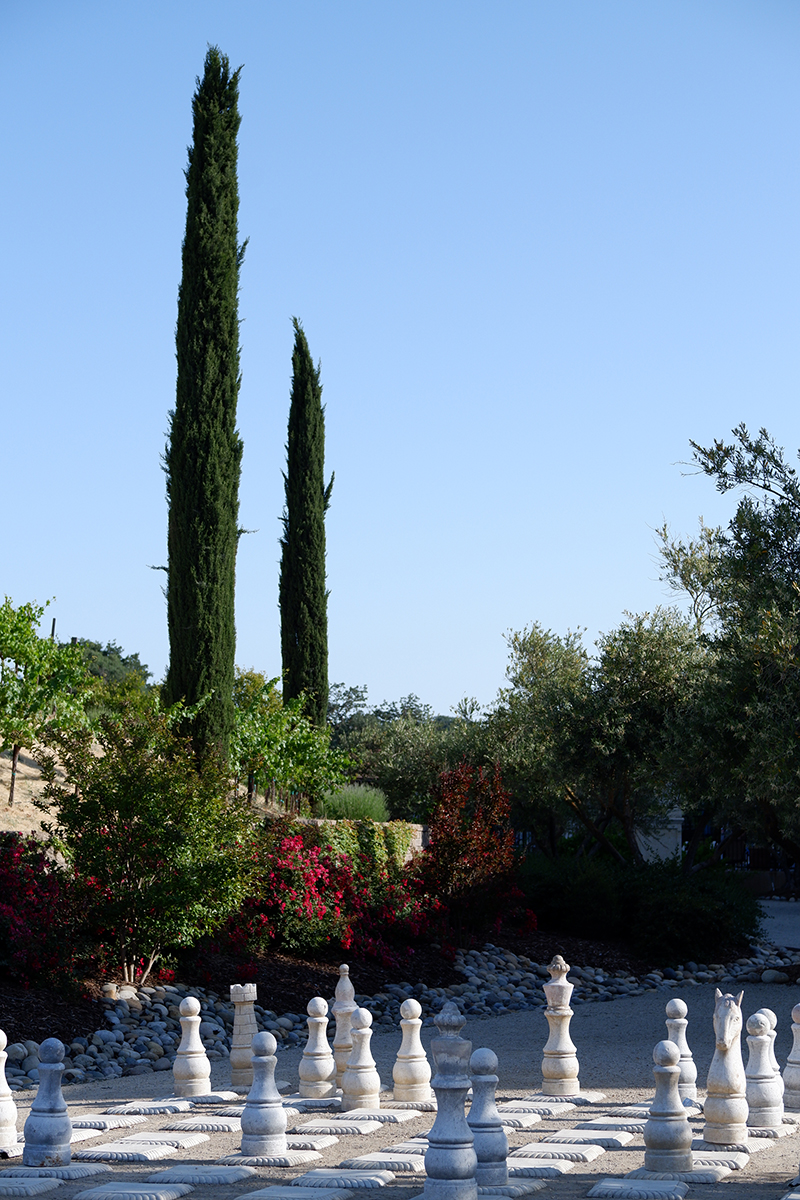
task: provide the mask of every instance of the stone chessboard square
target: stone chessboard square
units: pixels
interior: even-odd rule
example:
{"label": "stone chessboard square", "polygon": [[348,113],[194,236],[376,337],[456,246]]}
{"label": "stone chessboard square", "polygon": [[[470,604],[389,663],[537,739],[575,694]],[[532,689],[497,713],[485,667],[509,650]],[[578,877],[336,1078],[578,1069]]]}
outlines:
{"label": "stone chessboard square", "polygon": [[[237,1200],[320,1200],[320,1192],[318,1188],[309,1188],[301,1186],[281,1185],[273,1185],[261,1189],[249,1192],[234,1199]],[[330,1188],[323,1193],[322,1200],[351,1200],[353,1193],[352,1189]]]}
{"label": "stone chessboard square", "polygon": [[373,1169],[381,1169],[398,1173],[414,1173],[425,1174],[424,1156],[409,1154],[405,1155],[379,1152],[373,1152],[347,1160],[339,1164],[340,1168],[350,1170]]}
{"label": "stone chessboard square", "polygon": [[768,1138],[775,1139],[790,1135],[798,1131],[796,1126],[786,1125],[782,1125],[779,1127],[766,1127],[760,1128],[752,1127],[748,1127],[748,1140],[751,1138]]}
{"label": "stone chessboard square", "polygon": [[317,1134],[338,1136],[353,1135],[367,1135],[381,1128],[381,1123],[374,1121],[358,1121],[350,1122],[340,1121],[335,1123],[331,1120],[326,1121],[321,1119],[310,1121],[300,1126],[295,1126],[292,1130],[292,1134],[307,1135],[313,1135]]}
{"label": "stone chessboard square", "polygon": [[176,1146],[156,1143],[145,1144],[139,1143],[110,1142],[102,1145],[73,1152],[72,1158],[82,1161],[131,1162],[148,1162],[174,1156],[178,1152]]}
{"label": "stone chessboard square", "polygon": [[[6,1159],[12,1159],[21,1157],[23,1154],[24,1143],[20,1139],[16,1146],[7,1147],[3,1149],[3,1154]],[[21,1133],[17,1136],[22,1139],[23,1135]]]}
{"label": "stone chessboard square", "polygon": [[429,1144],[428,1139],[424,1137],[412,1138],[405,1141],[390,1145],[386,1152],[398,1154],[411,1154],[424,1156]]}
{"label": "stone chessboard square", "polygon": [[544,1180],[527,1179],[503,1185],[483,1186],[478,1186],[478,1195],[486,1197],[497,1196],[509,1197],[513,1199],[532,1194],[546,1187],[548,1183]]}
{"label": "stone chessboard square", "polygon": [[186,1119],[170,1123],[162,1127],[165,1131],[187,1132],[195,1131],[204,1133],[225,1132],[241,1132],[241,1119],[233,1117],[225,1118],[210,1116],[204,1118],[200,1117]]}
{"label": "stone chessboard square", "polygon": [[633,1140],[634,1134],[624,1130],[610,1131],[590,1131],[586,1129],[574,1129],[548,1134],[539,1145],[544,1145],[555,1142],[570,1145],[593,1145],[608,1149],[620,1149],[628,1144]]}
{"label": "stone chessboard square", "polygon": [[531,1112],[515,1114],[506,1111],[498,1113],[503,1127],[511,1130],[528,1128],[536,1124],[541,1122],[542,1118],[540,1114]]}
{"label": "stone chessboard square", "polygon": [[375,1110],[363,1109],[353,1109],[330,1118],[333,1122],[342,1121],[375,1121],[386,1124],[400,1124],[415,1120],[419,1116],[417,1112],[409,1110],[399,1110],[389,1111],[382,1109]]}
{"label": "stone chessboard square", "polygon": [[130,1114],[128,1116],[83,1118],[72,1122],[72,1129],[94,1129],[104,1131],[120,1128],[127,1128],[147,1122],[147,1116]]}
{"label": "stone chessboard square", "polygon": [[163,1114],[168,1115],[180,1112],[188,1112],[192,1106],[188,1100],[176,1099],[167,1101],[156,1101],[115,1105],[104,1110],[106,1115],[159,1115]]}
{"label": "stone chessboard square", "polygon": [[592,1188],[587,1195],[595,1200],[615,1200],[618,1196],[622,1200],[682,1200],[688,1190],[688,1184],[673,1180],[633,1180],[606,1178]]}
{"label": "stone chessboard square", "polygon": [[73,1180],[111,1173],[111,1167],[106,1164],[72,1164],[66,1166],[54,1167],[13,1167],[0,1172],[0,1178],[53,1178],[63,1180]]}
{"label": "stone chessboard square", "polygon": [[704,1157],[716,1154],[743,1154],[748,1155],[761,1150],[769,1148],[770,1143],[768,1139],[748,1139],[748,1143],[740,1143],[727,1145],[708,1142],[699,1137],[692,1140],[692,1150]]}
{"label": "stone chessboard square", "polygon": [[188,1164],[167,1168],[149,1176],[147,1182],[151,1184],[162,1183],[166,1184],[175,1183],[195,1185],[212,1184],[233,1184],[257,1174],[255,1168],[244,1166],[233,1167],[208,1164],[196,1165]]}
{"label": "stone chessboard square", "polygon": [[589,1121],[578,1123],[574,1128],[578,1130],[592,1130],[625,1131],[633,1133],[640,1133],[644,1131],[647,1119],[632,1118],[596,1117]]}
{"label": "stone chessboard square", "polygon": [[236,1101],[239,1097],[238,1093],[231,1091],[219,1091],[190,1097],[190,1102],[193,1106],[200,1106],[224,1104]]}
{"label": "stone chessboard square", "polygon": [[704,1168],[694,1170],[690,1172],[661,1173],[647,1171],[643,1168],[628,1173],[624,1178],[628,1179],[649,1180],[674,1180],[689,1184],[712,1185],[717,1183],[731,1173],[730,1169],[722,1166],[709,1166]]}
{"label": "stone chessboard square", "polygon": [[207,1134],[196,1132],[172,1133],[164,1131],[134,1134],[127,1135],[119,1140],[124,1145],[133,1144],[142,1145],[162,1144],[174,1146],[178,1149],[188,1149],[206,1142],[210,1140]]}
{"label": "stone chessboard square", "polygon": [[244,1110],[245,1104],[237,1104],[235,1105],[227,1105],[223,1107],[220,1107],[214,1115],[221,1117],[240,1117]]}
{"label": "stone chessboard square", "polygon": [[287,1150],[284,1154],[245,1155],[240,1152],[235,1154],[222,1157],[216,1161],[222,1165],[238,1166],[290,1168],[307,1164],[312,1161],[318,1161],[322,1156],[315,1151]]}
{"label": "stone chessboard square", "polygon": [[180,1184],[165,1185],[161,1186],[147,1183],[135,1183],[112,1182],[78,1193],[73,1200],[176,1200],[194,1190],[190,1185]]}
{"label": "stone chessboard square", "polygon": [[70,1143],[74,1144],[102,1136],[108,1131],[94,1128],[77,1128],[73,1127],[70,1136]]}
{"label": "stone chessboard square", "polygon": [[694,1169],[712,1168],[716,1166],[723,1166],[731,1170],[742,1170],[749,1164],[749,1156],[735,1151],[712,1153],[693,1151]]}
{"label": "stone chessboard square", "polygon": [[338,1137],[331,1135],[306,1136],[297,1134],[287,1134],[287,1148],[291,1150],[313,1150],[318,1151],[338,1143]]}
{"label": "stone chessboard square", "polygon": [[394,1181],[395,1177],[391,1171],[378,1169],[370,1170],[346,1170],[338,1168],[319,1168],[298,1177],[292,1182],[292,1186],[314,1187],[321,1188],[341,1187],[358,1189],[363,1188],[382,1187]]}
{"label": "stone chessboard square", "polygon": [[432,1097],[431,1101],[419,1101],[413,1102],[397,1101],[393,1100],[387,1101],[382,1100],[382,1107],[395,1110],[415,1110],[419,1112],[437,1112],[437,1106],[436,1099]]}
{"label": "stone chessboard square", "polygon": [[302,1110],[315,1110],[338,1109],[341,1104],[341,1095],[318,1098],[308,1097],[304,1097],[297,1093],[292,1093],[284,1097],[284,1102],[295,1106]]}
{"label": "stone chessboard square", "polygon": [[553,1103],[568,1102],[574,1105],[588,1105],[601,1102],[605,1099],[605,1093],[596,1090],[582,1089],[577,1093],[562,1097],[554,1096],[541,1092],[532,1093],[523,1097],[527,1101]]}
{"label": "stone chessboard square", "polygon": [[530,1178],[546,1179],[558,1177],[573,1170],[576,1165],[573,1160],[533,1159],[513,1159],[509,1155],[508,1162],[509,1179]]}
{"label": "stone chessboard square", "polygon": [[0,1197],[30,1197],[40,1195],[56,1189],[61,1186],[62,1181],[51,1177],[49,1178],[33,1178],[25,1179],[21,1178],[9,1179],[0,1182]]}
{"label": "stone chessboard square", "polygon": [[554,1142],[546,1144],[542,1142],[514,1150],[507,1161],[523,1158],[539,1158],[568,1159],[574,1162],[590,1163],[605,1152],[604,1148],[595,1144],[587,1144],[579,1145]]}
{"label": "stone chessboard square", "polygon": [[575,1109],[576,1105],[572,1103],[553,1103],[542,1101],[534,1101],[525,1100],[498,1103],[497,1108],[500,1115],[520,1113],[534,1113],[544,1116],[552,1117],[565,1115]]}

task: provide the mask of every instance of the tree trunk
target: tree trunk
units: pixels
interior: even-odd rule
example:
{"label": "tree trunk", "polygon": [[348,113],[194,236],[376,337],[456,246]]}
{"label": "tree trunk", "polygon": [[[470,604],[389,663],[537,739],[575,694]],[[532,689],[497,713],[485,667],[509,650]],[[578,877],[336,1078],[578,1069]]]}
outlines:
{"label": "tree trunk", "polygon": [[591,819],[582,812],[579,802],[569,789],[566,794],[566,801],[581,822],[590,830],[597,841],[601,843],[618,862],[625,866],[629,866],[623,855],[613,846],[605,835]]}
{"label": "tree trunk", "polygon": [[12,807],[14,802],[14,798],[18,761],[21,748],[20,744],[12,746],[11,773],[8,800],[8,807]]}

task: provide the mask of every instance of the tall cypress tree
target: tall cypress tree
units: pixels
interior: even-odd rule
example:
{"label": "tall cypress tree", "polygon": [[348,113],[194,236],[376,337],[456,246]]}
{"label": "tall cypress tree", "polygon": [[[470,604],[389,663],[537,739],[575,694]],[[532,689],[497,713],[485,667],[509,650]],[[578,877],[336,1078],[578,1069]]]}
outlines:
{"label": "tall cypress tree", "polygon": [[211,694],[192,728],[198,754],[213,751],[226,756],[232,727],[235,638],[234,611],[235,564],[238,536],[238,497],[242,444],[235,424],[240,379],[238,300],[239,274],[245,247],[238,242],[237,132],[239,128],[238,85],[241,68],[231,73],[228,58],[210,46],[193,101],[193,137],[186,174],[187,213],[176,334],[177,364],[176,406],[170,417],[169,442],[164,456],[169,507],[167,596],[170,660],[164,691],[167,704],[184,698],[190,705]]}
{"label": "tall cypress tree", "polygon": [[282,519],[283,529],[279,593],[284,697],[290,699],[306,693],[308,715],[320,726],[327,720],[328,680],[326,557],[324,517],[330,502],[333,474],[326,488],[324,481],[324,408],[322,404],[319,366],[314,366],[302,326],[294,317],[295,339],[292,360],[293,372],[287,443],[287,468],[284,475],[286,504]]}

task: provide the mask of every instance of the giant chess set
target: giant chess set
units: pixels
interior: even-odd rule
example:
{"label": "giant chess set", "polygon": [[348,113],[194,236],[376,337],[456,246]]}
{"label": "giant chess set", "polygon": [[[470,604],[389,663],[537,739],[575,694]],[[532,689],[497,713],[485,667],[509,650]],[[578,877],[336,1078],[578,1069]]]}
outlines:
{"label": "giant chess set", "polygon": [[[16,1104],[5,1079],[5,1035],[0,1039],[0,1196],[36,1196],[58,1189],[65,1200],[173,1200],[197,1190],[200,1196],[250,1200],[347,1200],[358,1191],[379,1188],[422,1200],[469,1200],[522,1197],[547,1188],[556,1200],[565,1175],[608,1155],[608,1171],[587,1173],[584,1195],[625,1200],[679,1200],[692,1187],[713,1184],[748,1166],[754,1153],[773,1151],[800,1128],[800,1003],[792,1010],[793,1047],[782,1074],[775,1056],[776,1014],[763,1008],[743,1022],[742,997],[716,991],[713,1021],[715,1047],[702,1103],[698,1098],[698,1072],[687,1037],[687,1004],[675,997],[666,1006],[666,1035],[653,1049],[654,1096],[645,1104],[614,1105],[603,1093],[581,1087],[578,1053],[570,1034],[572,986],[565,961],[557,955],[550,965],[545,1014],[549,1030],[541,1061],[541,1086],[518,1098],[497,1099],[502,1066],[492,1048],[476,1048],[461,1034],[466,1021],[454,1000],[447,1001],[436,1018],[430,1063],[421,1040],[420,1003],[408,998],[401,1007],[401,1037],[392,1072],[391,1091],[380,1079],[371,1050],[372,1014],[356,1005],[347,967],[342,967],[332,1010],[336,1037],[328,1043],[328,1002],[316,996],[308,1004],[308,1038],[299,1067],[296,1093],[276,1079],[276,1039],[258,1028],[253,1011],[255,985],[231,987],[236,1014],[230,1060],[231,1090],[211,1091],[211,1065],[200,1037],[200,1004],[190,995],[180,1003],[182,1036],[166,1096],[121,1104],[84,1106],[80,1116],[71,1116],[60,1086],[65,1048],[55,1037],[41,1044],[39,1088],[20,1132]],[[631,1169],[614,1170],[614,1151]],[[748,1054],[744,1064],[741,1037],[746,1030]],[[359,1143],[378,1147],[361,1154]]]}

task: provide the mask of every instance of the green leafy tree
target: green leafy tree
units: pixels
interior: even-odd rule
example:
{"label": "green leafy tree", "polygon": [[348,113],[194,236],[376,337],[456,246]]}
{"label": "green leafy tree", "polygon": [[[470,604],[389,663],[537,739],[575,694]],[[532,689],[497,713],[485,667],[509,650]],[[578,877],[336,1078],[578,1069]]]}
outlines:
{"label": "green leafy tree", "polygon": [[11,775],[8,799],[9,807],[13,805],[19,755],[23,747],[32,748],[46,724],[67,725],[83,720],[86,697],[87,673],[80,646],[62,646],[38,634],[39,623],[46,607],[27,602],[15,608],[10,598],[6,596],[0,613],[0,750],[11,750]]}
{"label": "green leafy tree", "polygon": [[326,486],[324,482],[324,410],[319,366],[314,366],[302,326],[296,317],[293,321],[295,339],[292,359],[293,371],[287,442],[287,466],[285,474],[285,499],[279,593],[284,698],[291,700],[305,694],[308,713],[318,726],[326,724],[328,701],[328,666],[325,514],[329,506],[334,475]]}
{"label": "green leafy tree", "polygon": [[237,669],[234,691],[235,721],[232,743],[232,761],[247,782],[247,799],[254,799],[257,781],[261,780],[268,789],[283,797],[299,794],[317,802],[328,791],[335,790],[349,778],[352,765],[344,752],[331,747],[331,729],[326,726],[321,728],[312,721],[305,710],[305,695],[285,701],[278,690],[279,679],[267,679],[258,671]]}
{"label": "green leafy tree", "polygon": [[131,675],[139,682],[141,687],[145,687],[151,674],[147,666],[141,662],[138,653],[124,654],[122,648],[114,641],[108,641],[104,647],[101,643],[83,639],[77,639],[77,644],[81,649],[83,658],[89,674],[96,679],[102,680],[111,686],[118,684]]}
{"label": "green leafy tree", "polygon": [[115,707],[100,714],[95,729],[51,729],[40,755],[46,784],[39,806],[56,811],[54,821],[44,824],[55,848],[62,852],[79,878],[92,884],[88,915],[103,932],[128,982],[145,980],[157,958],[167,949],[192,945],[199,937],[219,927],[244,897],[254,852],[255,824],[248,808],[229,795],[229,780],[213,754],[198,762],[190,737],[179,732],[192,718],[182,704],[163,709],[156,694],[130,689],[128,696],[119,691]]}
{"label": "green leafy tree", "polygon": [[240,380],[238,299],[239,277],[245,246],[238,243],[237,133],[239,128],[238,93],[240,69],[232,72],[227,57],[211,46],[193,101],[193,142],[188,152],[186,221],[176,335],[177,367],[176,407],[170,415],[170,434],[165,456],[169,508],[167,604],[171,658],[163,691],[167,705],[183,700],[192,707],[203,696],[210,697],[192,725],[196,751],[227,755],[233,723],[235,561],[238,541],[238,490],[243,447],[235,423]]}

